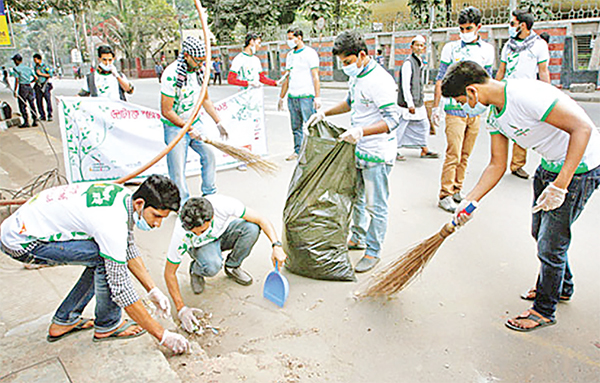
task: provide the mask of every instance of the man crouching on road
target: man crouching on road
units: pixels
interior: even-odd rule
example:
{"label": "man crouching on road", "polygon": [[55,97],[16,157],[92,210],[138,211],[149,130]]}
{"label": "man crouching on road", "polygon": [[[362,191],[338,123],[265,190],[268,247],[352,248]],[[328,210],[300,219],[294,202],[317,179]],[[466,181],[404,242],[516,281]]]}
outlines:
{"label": "man crouching on road", "polygon": [[189,254],[192,258],[190,269],[191,286],[194,293],[199,294],[204,291],[205,277],[211,277],[217,274],[223,265],[222,251],[232,250],[226,258],[224,268],[225,274],[241,285],[246,286],[252,284],[252,277],[241,268],[241,263],[250,253],[262,229],[272,243],[273,250],[271,257],[273,264],[280,268],[287,258],[272,223],[265,217],[245,206],[238,200],[224,195],[210,195],[203,198],[191,198],[184,205],[180,213],[180,218],[176,224],[168,251],[164,275],[167,286],[185,331],[193,332],[198,323],[194,315],[195,309],[185,306],[180,293],[176,272],[185,254]]}
{"label": "man crouching on road", "polygon": [[[60,186],[43,191],[31,199],[2,223],[0,241],[1,249],[15,260],[25,263],[56,265],[73,265],[86,266],[83,274],[57,310],[52,320],[47,338],[50,343],[81,331],[95,328],[94,342],[138,337],[147,331],[159,340],[161,344],[178,353],[189,350],[189,343],[183,336],[166,330],[148,313],[140,300],[127,271],[128,268],[148,292],[148,297],[154,304],[160,314],[167,315],[170,311],[169,300],[156,286],[147,271],[134,241],[134,226],[146,231],[160,226],[163,218],[167,217],[171,211],[179,211],[180,197],[176,185],[166,177],[153,174],[143,182],[134,194],[120,185],[109,183],[83,183]],[[81,315],[87,305],[94,296],[96,297],[95,319],[84,319]],[[122,307],[133,320],[122,319]]]}

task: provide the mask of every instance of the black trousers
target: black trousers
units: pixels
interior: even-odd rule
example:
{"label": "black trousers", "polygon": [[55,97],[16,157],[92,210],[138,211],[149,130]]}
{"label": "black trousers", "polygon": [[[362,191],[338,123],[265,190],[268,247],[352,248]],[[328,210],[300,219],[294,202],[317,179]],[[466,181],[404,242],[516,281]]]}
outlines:
{"label": "black trousers", "polygon": [[44,110],[43,102],[45,101],[46,105],[47,114],[49,118],[52,118],[53,111],[52,104],[51,96],[52,84],[47,82],[44,87],[36,84],[34,87],[36,101],[37,105],[37,109],[40,117],[43,121],[46,117],[46,114]]}
{"label": "black trousers", "polygon": [[34,104],[34,91],[32,87],[28,84],[19,84],[18,95],[19,95],[18,102],[19,109],[22,116],[26,124],[28,123],[27,104],[29,104],[33,121],[37,121],[37,115],[36,108]]}

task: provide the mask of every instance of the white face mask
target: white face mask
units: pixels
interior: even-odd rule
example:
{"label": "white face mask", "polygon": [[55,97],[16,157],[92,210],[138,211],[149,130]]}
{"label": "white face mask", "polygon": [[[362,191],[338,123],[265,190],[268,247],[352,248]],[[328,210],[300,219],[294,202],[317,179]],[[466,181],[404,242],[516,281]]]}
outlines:
{"label": "white face mask", "polygon": [[297,44],[294,39],[289,39],[288,41],[287,39],[287,45],[291,48],[289,49],[294,49],[297,45]]}
{"label": "white face mask", "polygon": [[477,36],[475,31],[471,31],[473,32],[460,33],[460,37],[463,42],[466,43],[471,43],[475,41],[477,37]]}
{"label": "white face mask", "polygon": [[509,26],[508,31],[509,29],[509,36],[512,38],[517,38],[519,35],[521,31],[517,29],[519,28],[517,27]]}
{"label": "white face mask", "polygon": [[105,71],[110,72],[112,68],[112,64],[108,64],[108,65],[101,62],[98,65],[101,69]]}
{"label": "white face mask", "polygon": [[254,46],[251,46],[251,50],[252,54],[255,54],[257,49],[256,46],[252,45]]}

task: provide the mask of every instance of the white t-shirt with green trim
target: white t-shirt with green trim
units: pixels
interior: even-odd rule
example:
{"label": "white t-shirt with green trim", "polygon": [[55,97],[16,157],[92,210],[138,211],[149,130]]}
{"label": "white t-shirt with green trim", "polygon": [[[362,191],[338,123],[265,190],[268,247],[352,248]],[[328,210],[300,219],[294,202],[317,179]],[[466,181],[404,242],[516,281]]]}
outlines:
{"label": "white t-shirt with green trim", "polygon": [[[467,61],[474,61],[485,69],[491,68],[494,64],[495,58],[495,50],[492,45],[484,41],[480,38],[474,43],[464,43],[460,40],[448,42],[443,47],[440,60],[443,64],[451,65],[458,62]],[[457,110],[462,111],[462,106],[452,98],[445,99],[444,110]]]}
{"label": "white t-shirt with green trim", "polygon": [[213,208],[214,215],[209,228],[199,236],[183,228],[180,219],[177,219],[167,254],[167,259],[170,263],[177,264],[181,263],[183,256],[193,248],[197,248],[216,240],[224,233],[228,226],[234,219],[238,219],[244,216],[246,209],[242,202],[234,198],[222,195],[213,194],[205,197],[211,204]]}
{"label": "white t-shirt with green trim", "polygon": [[[96,71],[94,74],[94,80],[96,88],[98,93],[98,97],[105,97],[109,98],[113,100],[120,100],[120,93],[119,91],[120,85],[116,77],[112,73],[102,74]],[[89,86],[88,88],[87,78],[84,78],[83,86],[82,88],[85,92],[90,93]],[[126,81],[128,81],[124,74],[121,74],[122,78]]]}
{"label": "white t-shirt with green trim", "polygon": [[[397,107],[397,86],[395,80],[386,70],[371,59],[368,64],[365,72],[356,77],[351,77],[349,81],[349,98],[351,105],[351,127],[365,127],[384,120],[380,110],[390,107]],[[356,146],[356,157],[369,162],[382,162],[393,163],[396,153],[396,131],[362,137]]]}
{"label": "white t-shirt with green trim", "polygon": [[[522,147],[534,150],[542,156],[542,168],[556,173],[560,172],[566,156],[570,138],[569,134],[545,122],[548,115],[559,101],[566,103],[571,110],[578,114],[592,126],[595,126],[590,118],[578,104],[560,90],[551,85],[537,80],[520,79],[514,80],[510,79],[506,81],[505,96],[506,100],[503,110],[498,112],[497,108],[492,107],[488,118],[488,130],[493,134],[501,133]],[[600,166],[600,133],[594,128],[585,152],[576,173],[583,173]]]}
{"label": "white t-shirt with green trim", "polygon": [[[200,95],[202,81],[201,72],[197,72],[187,73],[187,80],[182,87],[179,97],[176,92],[177,70],[177,60],[166,67],[161,77],[161,94],[175,99],[173,106],[173,111],[186,122],[191,115],[193,108]],[[167,125],[174,126],[170,121],[161,116],[161,121]],[[194,122],[194,126],[199,123],[199,118]]]}
{"label": "white t-shirt with green trim", "polygon": [[126,256],[128,229],[128,214],[125,201],[131,196],[131,192],[119,185],[108,183],[78,183],[69,185],[60,186],[45,190],[31,199],[3,222],[0,230],[2,243],[10,249],[19,250],[26,248],[28,244],[35,241],[52,242],[93,239],[98,244],[101,256],[122,264],[126,263]]}
{"label": "white t-shirt with green trim", "polygon": [[255,81],[259,81],[259,76],[262,71],[262,66],[259,58],[253,55],[249,55],[243,52],[241,52],[236,56],[232,62],[231,66],[230,71],[237,74],[239,80],[251,82]]}
{"label": "white t-shirt with green trim", "polygon": [[292,50],[286,55],[286,70],[290,72],[288,87],[288,96],[292,98],[311,97],[315,97],[315,91],[312,76],[312,69],[319,68],[319,57],[316,51],[310,47],[304,46],[303,48],[296,51]]}
{"label": "white t-shirt with green trim", "polygon": [[505,78],[510,79],[537,79],[538,65],[549,60],[549,52],[547,43],[542,38],[536,38],[532,46],[531,47],[520,52],[514,52],[508,49],[508,44],[505,44],[502,50],[501,57],[501,62],[506,64]]}

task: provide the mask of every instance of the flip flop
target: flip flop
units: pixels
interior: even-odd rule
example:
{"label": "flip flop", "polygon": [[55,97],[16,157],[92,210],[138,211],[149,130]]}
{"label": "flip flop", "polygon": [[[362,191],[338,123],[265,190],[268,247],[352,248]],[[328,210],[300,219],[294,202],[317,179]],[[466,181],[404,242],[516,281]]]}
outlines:
{"label": "flip flop", "polygon": [[[89,318],[81,318],[80,322],[74,327],[70,330],[58,336],[53,336],[49,334],[48,334],[46,338],[48,342],[55,342],[68,336],[77,333],[77,332],[89,330],[94,328],[93,323],[93,319]],[[93,325],[86,328],[82,327],[89,322],[91,321]]]}
{"label": "flip flop", "polygon": [[100,338],[94,335],[93,342],[101,342],[115,340],[123,340],[135,338],[140,336],[148,332],[144,329],[137,333],[130,335],[118,336],[125,331],[130,327],[134,325],[138,325],[136,322],[128,319],[125,320],[126,323],[115,331],[109,336]]}
{"label": "flip flop", "polygon": [[505,326],[512,330],[520,332],[529,332],[541,328],[553,325],[557,323],[556,320],[545,321],[545,318],[530,312],[528,316],[524,317],[520,315],[512,319],[526,319],[531,320],[537,323],[538,325],[528,328],[524,328],[511,324],[508,320],[505,322]]}
{"label": "flip flop", "polygon": [[364,250],[366,249],[366,245],[358,244],[350,244],[350,242],[349,241],[347,245],[349,251],[350,250]]}
{"label": "flip flop", "polygon": [[422,158],[439,158],[439,154],[434,152],[428,152],[424,154],[421,154],[420,157]]}
{"label": "flip flop", "polygon": [[[535,300],[536,296],[536,290],[537,289],[533,288],[528,291],[527,292],[520,295],[521,299],[531,301]],[[565,302],[570,301],[571,297],[572,296],[561,295],[558,300]]]}

